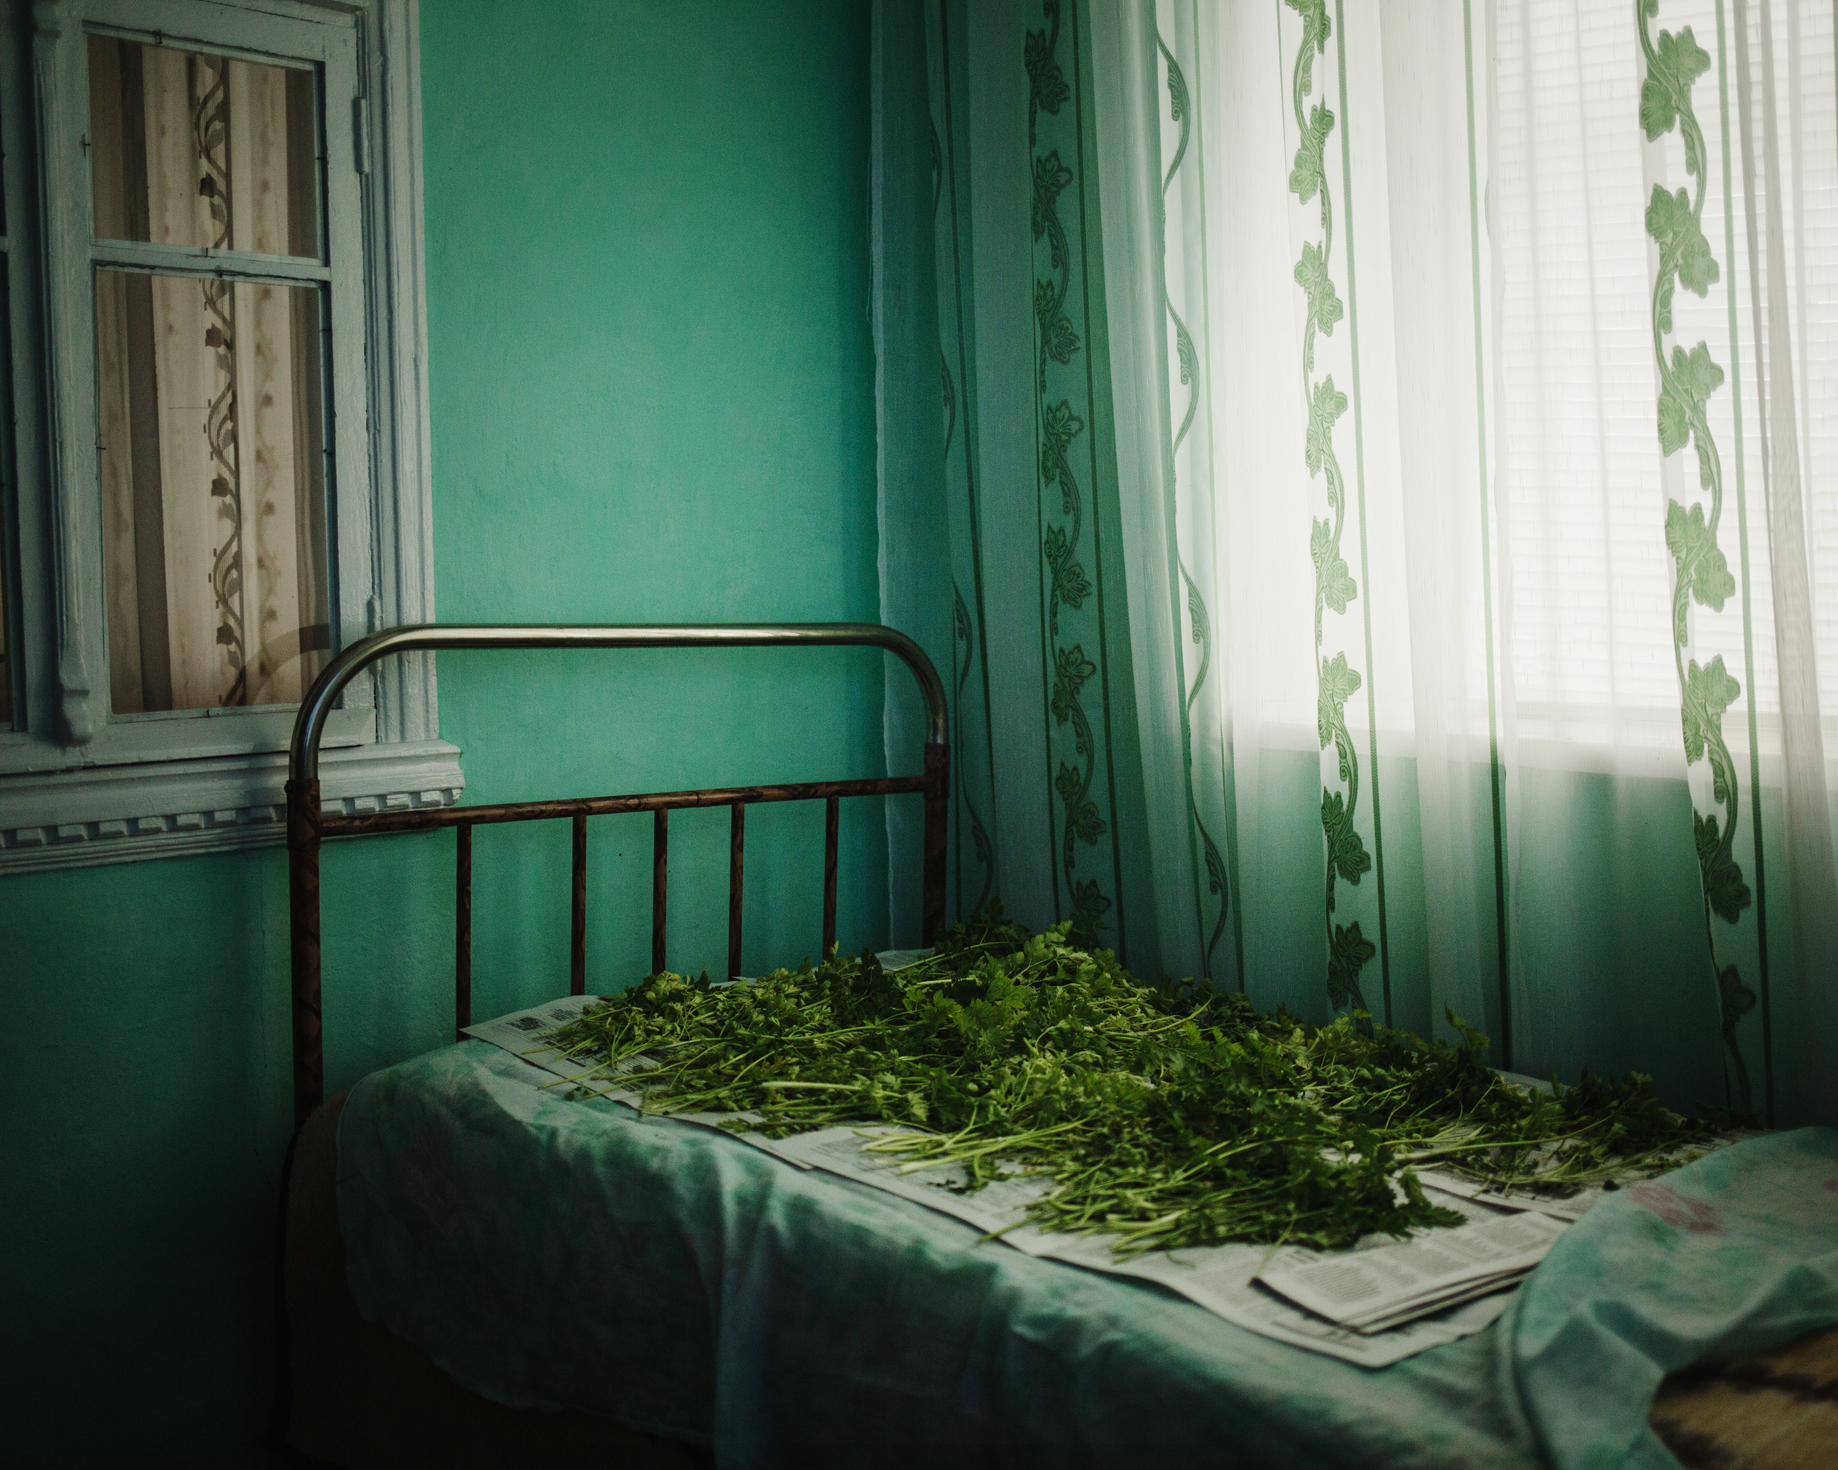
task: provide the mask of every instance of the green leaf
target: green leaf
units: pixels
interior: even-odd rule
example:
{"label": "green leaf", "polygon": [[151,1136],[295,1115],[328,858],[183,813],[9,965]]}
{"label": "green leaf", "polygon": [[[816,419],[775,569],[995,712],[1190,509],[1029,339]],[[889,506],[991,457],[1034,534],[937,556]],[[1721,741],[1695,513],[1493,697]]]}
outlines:
{"label": "green leaf", "polygon": [[1096,804],[1084,798],[1087,788],[1083,773],[1069,763],[1061,762],[1056,776],[1055,785],[1066,809],[1069,828],[1077,837],[1088,845],[1095,845],[1098,839],[1108,830]]}
{"label": "green leaf", "polygon": [[1674,346],[1671,365],[1672,377],[1690,397],[1695,406],[1701,411],[1711,395],[1724,383],[1725,375],[1720,366],[1712,359],[1707,343],[1701,341],[1687,354],[1682,347]]}
{"label": "green leaf", "polygon": [[1718,819],[1715,814],[1703,815],[1693,812],[1694,834],[1705,898],[1714,913],[1730,924],[1738,922],[1742,911],[1750,906],[1752,899],[1740,868],[1730,855],[1726,844],[1720,837]]}
{"label": "green leaf", "polygon": [[1189,102],[1188,90],[1183,73],[1171,55],[1169,55],[1167,84],[1170,106],[1170,120],[1177,123],[1182,121],[1188,116]]}
{"label": "green leaf", "polygon": [[1717,975],[1723,1027],[1726,1036],[1733,1034],[1737,1022],[1758,1004],[1755,993],[1742,984],[1737,967],[1730,965],[1722,968]]}
{"label": "green leaf", "polygon": [[[1645,217],[1646,230],[1659,246],[1663,261],[1675,261],[1678,281],[1699,297],[1707,296],[1709,287],[1720,279],[1720,268],[1702,231],[1686,190],[1669,193],[1662,185],[1655,185]],[[1660,311],[1659,329],[1670,332],[1672,324],[1669,304]]]}
{"label": "green leaf", "polygon": [[1051,708],[1056,724],[1065,724],[1070,717],[1083,684],[1096,672],[1096,666],[1084,656],[1081,645],[1056,649],[1055,672],[1051,695]]}
{"label": "green leaf", "polygon": [[1030,107],[1055,115],[1070,96],[1070,89],[1049,45],[1048,32],[1043,31],[1027,31],[1024,44],[1024,61],[1030,84]]}
{"label": "green leaf", "polygon": [[1669,456],[1681,449],[1690,441],[1692,428],[1689,406],[1685,399],[1663,387],[1657,406],[1657,427],[1663,455]]}
{"label": "green leaf", "polygon": [[1225,896],[1227,891],[1227,880],[1224,863],[1212,838],[1196,819],[1195,824],[1199,831],[1204,848],[1204,862],[1208,875],[1208,889],[1210,894]]}
{"label": "green leaf", "polygon": [[[1046,231],[1048,221],[1055,216],[1057,195],[1073,180],[1073,171],[1064,165],[1056,149],[1043,156],[1035,156],[1032,166],[1032,236],[1037,242]],[[1058,255],[1058,242],[1054,241],[1054,263],[1056,267],[1061,264]]]}
{"label": "green leaf", "polygon": [[1063,399],[1057,403],[1045,406],[1042,415],[1042,474],[1050,483],[1058,477],[1059,464],[1071,442],[1084,428],[1084,422],[1072,412],[1069,400]]}
{"label": "green leaf", "polygon": [[1366,1009],[1359,985],[1359,975],[1365,964],[1377,954],[1376,947],[1362,936],[1359,923],[1346,926],[1334,925],[1330,947],[1327,978],[1330,1004],[1336,1009],[1348,1006],[1360,1010]]}
{"label": "green leaf", "polygon": [[1335,121],[1334,114],[1321,103],[1312,108],[1307,124],[1302,128],[1288,187],[1304,204],[1325,188],[1324,152]]}
{"label": "green leaf", "polygon": [[1344,309],[1328,270],[1328,264],[1321,250],[1314,243],[1305,243],[1293,277],[1306,293],[1308,301],[1308,321],[1323,335],[1331,335],[1334,326],[1343,315]]}
{"label": "green leaf", "polygon": [[[1067,554],[1068,549],[1062,546],[1060,558],[1052,563],[1051,590],[1058,603],[1078,609],[1092,592],[1091,584],[1080,563],[1070,560]],[[1054,528],[1049,528],[1049,538],[1055,533]]]}
{"label": "green leaf", "polygon": [[1681,188],[1675,194],[1667,191],[1663,185],[1655,184],[1645,218],[1646,230],[1664,248],[1692,223],[1692,212],[1687,191]]}
{"label": "green leaf", "polygon": [[1332,539],[1331,528],[1327,521],[1316,519],[1311,530],[1311,555],[1316,571],[1318,597],[1336,613],[1344,614],[1350,602],[1357,597],[1357,584],[1350,574],[1350,569]]}
{"label": "green leaf", "polygon": [[[1362,685],[1360,673],[1348,665],[1345,652],[1335,654],[1332,660],[1323,659],[1318,689],[1318,731],[1320,747],[1325,750],[1338,731],[1345,728],[1344,707],[1347,701]],[[1342,781],[1348,779],[1343,757]]]}
{"label": "green leaf", "polygon": [[1183,568],[1182,574],[1187,583],[1188,595],[1188,608],[1191,624],[1191,641],[1197,645],[1204,645],[1210,641],[1210,621],[1205,604],[1197,586],[1187,577]]}
{"label": "green leaf", "polygon": [[1724,382],[1723,370],[1711,357],[1707,344],[1701,341],[1687,353],[1683,347],[1674,346],[1670,364],[1663,369],[1657,421],[1662,453],[1668,456],[1681,450],[1694,435],[1699,440],[1701,483],[1708,489],[1714,482],[1713,461],[1706,452],[1709,440],[1706,406],[1710,397]]}
{"label": "green leaf", "polygon": [[1335,423],[1349,405],[1346,396],[1336,391],[1331,374],[1314,388],[1310,404],[1306,444],[1306,462],[1311,477],[1320,475],[1324,464],[1332,457],[1332,436]]}
{"label": "green leaf", "polygon": [[1065,313],[1054,310],[1043,316],[1040,322],[1040,346],[1043,353],[1064,366],[1081,345],[1080,340],[1073,330],[1071,320]]}
{"label": "green leaf", "polygon": [[1049,525],[1045,532],[1042,545],[1044,558],[1055,571],[1062,565],[1071,550],[1067,534],[1061,527]]}
{"label": "green leaf", "polygon": [[[1728,568],[1727,559],[1716,542],[1705,518],[1703,506],[1694,504],[1688,512],[1675,501],[1669,501],[1665,529],[1666,543],[1675,559],[1678,584],[1690,598],[1714,611],[1721,611],[1726,601],[1737,589],[1735,578]],[[1674,630],[1675,639],[1681,646],[1688,641],[1688,630],[1684,624],[1684,606],[1681,602]]]}
{"label": "green leaf", "polygon": [[1652,61],[1642,88],[1639,112],[1641,123],[1649,141],[1654,141],[1673,128],[1680,116],[1691,111],[1690,94],[1695,81],[1709,69],[1711,58],[1696,42],[1692,28],[1688,26],[1676,35],[1666,31],[1660,32]]}
{"label": "green leaf", "polygon": [[1090,935],[1108,927],[1102,923],[1102,916],[1111,908],[1111,901],[1103,895],[1096,880],[1086,880],[1074,884],[1072,888],[1072,928],[1075,933]]}
{"label": "green leaf", "polygon": [[1179,367],[1180,382],[1184,385],[1192,383],[1198,375],[1197,353],[1187,329],[1176,317],[1175,321],[1176,327],[1176,344]]}
{"label": "green leaf", "polygon": [[1706,239],[1694,220],[1692,232],[1680,250],[1678,278],[1681,284],[1701,298],[1706,296],[1710,286],[1720,279],[1720,268]]}
{"label": "green leaf", "polygon": [[1694,659],[1689,665],[1682,699],[1682,720],[1684,744],[1688,765],[1703,759],[1708,744],[1721,743],[1720,726],[1723,715],[1741,692],[1739,683],[1727,673],[1722,656],[1718,655],[1702,668]]}
{"label": "green leaf", "polygon": [[1372,861],[1354,824],[1352,813],[1346,808],[1342,794],[1324,787],[1321,808],[1331,874],[1353,884],[1358,884],[1362,875],[1372,867]]}

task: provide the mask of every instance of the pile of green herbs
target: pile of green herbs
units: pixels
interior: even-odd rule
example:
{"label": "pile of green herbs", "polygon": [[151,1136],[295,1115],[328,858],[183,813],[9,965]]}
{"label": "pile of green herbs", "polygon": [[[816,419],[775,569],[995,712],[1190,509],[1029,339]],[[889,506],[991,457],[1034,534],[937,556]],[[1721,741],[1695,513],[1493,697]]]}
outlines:
{"label": "pile of green herbs", "polygon": [[1646,1076],[1584,1077],[1579,1086],[1542,1092],[1509,1084],[1483,1062],[1487,1040],[1452,1017],[1462,1043],[1435,1042],[1344,1016],[1325,1026],[1258,1012],[1239,994],[1140,983],[1107,951],[1075,948],[1064,925],[1035,936],[995,915],[952,931],[923,961],[888,973],[868,952],[724,987],[665,972],[603,1002],[551,1035],[553,1044],[582,1063],[582,1076],[641,1086],[646,1112],[736,1111],[758,1115],[725,1125],[778,1138],[841,1124],[902,1124],[868,1145],[913,1171],[955,1164],[960,1189],[1018,1173],[1047,1175],[1054,1185],[1028,1212],[1041,1230],[1110,1232],[1120,1254],[1242,1241],[1343,1248],[1364,1235],[1460,1221],[1427,1199],[1413,1166],[1430,1166],[1496,1188],[1566,1192],[1678,1161],[1710,1135],[1664,1109]]}

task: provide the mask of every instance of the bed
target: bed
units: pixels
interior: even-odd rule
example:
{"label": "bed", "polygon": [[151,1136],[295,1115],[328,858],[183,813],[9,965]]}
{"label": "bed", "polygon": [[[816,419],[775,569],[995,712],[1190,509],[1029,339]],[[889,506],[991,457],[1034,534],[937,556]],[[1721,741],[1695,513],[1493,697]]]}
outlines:
{"label": "bed", "polygon": [[[766,800],[826,803],[823,945],[835,943],[837,806],[845,796],[915,794],[925,802],[922,914],[927,942],[943,921],[944,820],[949,764],[942,686],[923,653],[896,632],[868,625],[398,629],[356,644],[329,667],[301,709],[289,786],[297,1123],[283,1212],[283,1443],[311,1461],[351,1465],[528,1463],[560,1453],[629,1466],[828,1464],[1126,1465],[1167,1450],[1227,1465],[1777,1465],[1838,1463],[1830,1327],[1838,1321],[1838,1135],[1813,1129],[1749,1140],[1596,1207],[1570,1230],[1490,1328],[1374,1372],[1257,1335],[1155,1286],[1030,1256],[925,1206],[785,1161],[724,1132],[559,1094],[524,1060],[469,1039],[376,1073],[330,1105],[321,1100],[318,862],[326,838],[451,825],[457,829],[456,1035],[470,1024],[470,828],[483,821],[571,820],[574,833],[571,993],[584,989],[585,819],[608,812],[656,812],[652,967],[666,967],[667,811],[711,804],[731,807],[729,971],[739,971],[745,806]],[[912,669],[928,709],[924,770],[917,776],[328,817],[318,811],[317,738],[339,689],[377,657],[418,649],[795,645],[880,646]]]}

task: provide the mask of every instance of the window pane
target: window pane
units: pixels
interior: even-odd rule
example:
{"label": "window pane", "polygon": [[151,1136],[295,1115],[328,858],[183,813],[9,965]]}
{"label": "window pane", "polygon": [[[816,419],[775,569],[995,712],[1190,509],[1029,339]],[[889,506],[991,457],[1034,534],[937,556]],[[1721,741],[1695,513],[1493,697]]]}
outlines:
{"label": "window pane", "polygon": [[4,514],[4,501],[0,499],[0,729],[10,728],[13,716],[12,705],[13,667],[10,658],[10,626],[8,616],[8,600],[10,593],[8,566],[7,526]]}
{"label": "window pane", "polygon": [[92,149],[93,227],[95,237],[321,258],[315,79],[312,72],[91,35],[88,42]]}
{"label": "window pane", "polygon": [[119,713],[297,702],[318,671],[330,642],[321,351],[321,300],[318,289],[102,270],[96,272],[100,476],[103,505],[112,708]]}
{"label": "window pane", "polygon": [[[0,729],[10,728],[14,722],[13,687],[16,669],[11,657],[12,622],[9,616],[12,591],[9,497],[5,492],[10,486],[0,485]],[[10,322],[9,299],[6,276],[9,259],[0,251],[0,334],[4,332]],[[0,454],[0,474],[11,475],[13,463],[10,455]],[[10,385],[10,376],[4,363],[0,361],[0,393]],[[0,437],[0,449],[4,448],[6,441]],[[9,396],[4,400],[10,409]]]}

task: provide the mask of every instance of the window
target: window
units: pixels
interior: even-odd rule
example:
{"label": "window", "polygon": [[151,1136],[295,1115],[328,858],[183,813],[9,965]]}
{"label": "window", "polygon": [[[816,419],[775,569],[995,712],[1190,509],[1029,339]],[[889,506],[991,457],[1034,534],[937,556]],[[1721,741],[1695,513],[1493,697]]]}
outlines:
{"label": "window", "polygon": [[[413,0],[335,6],[295,0],[40,0],[27,27],[13,3],[0,76],[0,128],[4,128],[4,290],[16,435],[6,445],[0,615],[0,872],[278,842],[287,741],[299,699],[334,648],[379,626],[431,619],[420,276],[418,117]],[[424,663],[352,687],[328,730],[325,793],[347,810],[451,802],[463,783],[454,749],[436,741],[432,665]]]}
{"label": "window", "polygon": [[[1656,456],[1650,237],[1646,222],[1656,150],[1630,122],[1642,107],[1639,31],[1620,7],[1551,7],[1517,0],[1497,10],[1494,172],[1489,193],[1499,238],[1499,419],[1504,556],[1511,563],[1511,669],[1521,733],[1543,764],[1670,772],[1678,759],[1680,693],[1670,612],[1674,562],[1656,528],[1670,498],[1690,505],[1700,493],[1694,455]],[[1722,657],[1753,700],[1764,772],[1779,754],[1781,705],[1773,605],[1770,539],[1757,362],[1756,292],[1766,281],[1766,250],[1751,275],[1749,213],[1769,186],[1762,169],[1748,179],[1735,37],[1714,9],[1684,14],[1711,60],[1695,96],[1711,152],[1701,220],[1715,265],[1704,290],[1678,292],[1679,342],[1707,341],[1719,380],[1704,409],[1726,480],[1721,544],[1739,588],[1746,574],[1752,625],[1747,637],[1736,599],[1724,617],[1695,612],[1693,658]],[[1838,317],[1830,308],[1838,282],[1838,136],[1832,7],[1799,0],[1775,7],[1773,65],[1779,88],[1784,259],[1794,341],[1798,449],[1819,687],[1828,759],[1838,753],[1838,414],[1833,413]],[[1748,720],[1732,716],[1722,730],[1740,758],[1748,753]],[[1748,42],[1760,73],[1761,7],[1750,7]]]}

